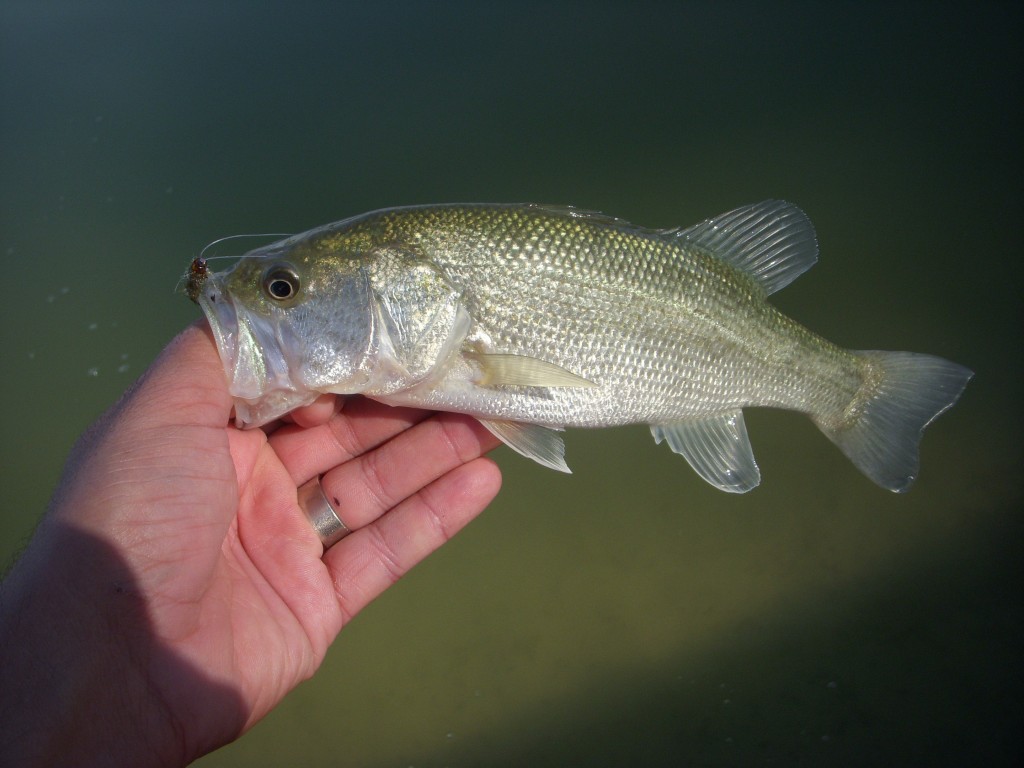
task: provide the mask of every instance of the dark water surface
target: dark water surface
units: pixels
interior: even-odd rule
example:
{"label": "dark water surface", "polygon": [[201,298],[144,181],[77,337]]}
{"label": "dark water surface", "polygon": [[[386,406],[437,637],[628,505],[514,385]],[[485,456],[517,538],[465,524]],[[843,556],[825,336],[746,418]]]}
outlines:
{"label": "dark water surface", "polygon": [[1021,288],[1022,283],[1021,12],[1018,4],[585,3],[147,4],[5,2],[0,7],[0,250],[5,268],[2,308],[4,432],[0,450],[0,556],[8,563],[33,529],[73,440],[141,371],[174,333],[199,315],[174,285],[203,244],[230,233],[297,231],[381,206],[446,201],[570,202],[654,226],[689,224],[745,203],[780,197],[804,207],[818,228],[821,263],[772,300],[811,328],[848,347],[929,351],[968,365],[977,373],[960,404],[931,427],[923,445],[921,480],[908,496],[884,493],[858,474],[805,418],[760,410],[746,416],[764,484],[743,498],[716,492],[641,427],[568,434],[568,459],[576,474],[564,477],[499,450],[506,481],[501,496],[474,525],[359,617],[338,639],[320,673],[242,740],[201,761],[203,766],[750,765],[1010,765],[1021,760],[1022,609]]}

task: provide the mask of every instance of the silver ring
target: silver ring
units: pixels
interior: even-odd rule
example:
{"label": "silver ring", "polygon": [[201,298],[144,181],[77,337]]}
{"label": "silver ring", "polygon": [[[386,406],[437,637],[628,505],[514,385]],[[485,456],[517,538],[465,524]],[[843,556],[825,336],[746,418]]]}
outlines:
{"label": "silver ring", "polygon": [[342,521],[322,490],[319,475],[297,489],[297,497],[299,505],[319,537],[325,551],[352,532]]}

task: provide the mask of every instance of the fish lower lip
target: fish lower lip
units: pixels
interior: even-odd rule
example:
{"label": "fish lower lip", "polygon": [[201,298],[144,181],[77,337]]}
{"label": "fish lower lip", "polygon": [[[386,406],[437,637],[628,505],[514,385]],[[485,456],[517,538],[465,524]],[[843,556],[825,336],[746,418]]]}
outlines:
{"label": "fish lower lip", "polygon": [[197,299],[212,331],[229,382],[232,381],[237,362],[239,334],[237,311],[228,296],[212,286],[202,292]]}

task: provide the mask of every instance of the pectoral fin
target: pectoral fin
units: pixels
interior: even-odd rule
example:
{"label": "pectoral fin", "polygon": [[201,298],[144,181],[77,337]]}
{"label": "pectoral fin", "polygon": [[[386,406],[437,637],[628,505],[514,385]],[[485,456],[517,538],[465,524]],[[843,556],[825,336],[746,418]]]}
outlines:
{"label": "pectoral fin", "polygon": [[657,443],[666,440],[673,451],[682,455],[699,475],[708,482],[721,490],[736,493],[744,493],[756,487],[760,481],[760,474],[754,458],[741,411],[737,410],[728,414],[697,420],[689,420],[667,425],[651,425],[651,432]]}
{"label": "pectoral fin", "polygon": [[513,421],[480,419],[481,424],[513,450],[522,455],[543,465],[561,472],[572,473],[564,460],[564,442],[555,430],[537,425]]}
{"label": "pectoral fin", "polygon": [[598,385],[558,365],[533,357],[509,354],[494,354],[477,353],[466,355],[477,361],[484,375],[478,385],[485,387],[508,386],[564,387],[593,387]]}

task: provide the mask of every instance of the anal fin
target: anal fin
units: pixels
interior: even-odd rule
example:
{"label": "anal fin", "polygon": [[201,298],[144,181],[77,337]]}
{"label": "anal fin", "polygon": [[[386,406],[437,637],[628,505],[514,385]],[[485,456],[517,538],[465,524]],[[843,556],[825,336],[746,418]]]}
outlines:
{"label": "anal fin", "polygon": [[650,429],[656,442],[666,441],[674,452],[681,454],[702,478],[720,490],[736,493],[744,493],[756,487],[760,481],[760,474],[752,452],[741,409],[726,414],[700,419],[693,419],[666,425],[651,425]]}
{"label": "anal fin", "polygon": [[572,473],[564,460],[564,442],[555,430],[530,423],[501,420],[478,419],[482,425],[514,451],[547,467],[566,473]]}

